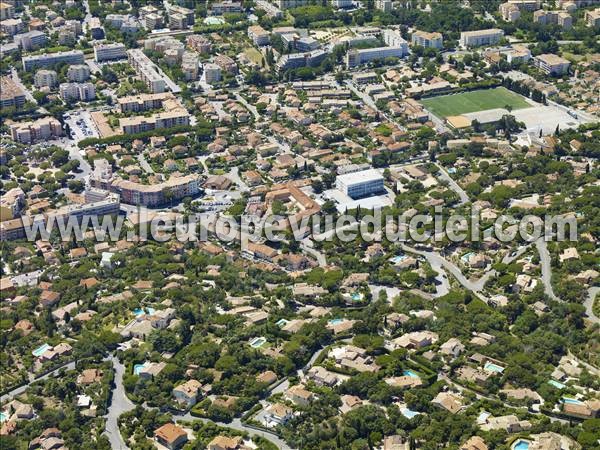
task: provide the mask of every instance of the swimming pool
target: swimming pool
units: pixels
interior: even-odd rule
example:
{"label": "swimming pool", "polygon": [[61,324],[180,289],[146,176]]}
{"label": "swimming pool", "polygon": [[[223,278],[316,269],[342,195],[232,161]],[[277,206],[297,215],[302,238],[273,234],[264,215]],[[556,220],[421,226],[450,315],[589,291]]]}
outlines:
{"label": "swimming pool", "polygon": [[494,372],[501,373],[504,371],[504,368],[495,364],[488,362],[486,362],[484,366],[484,369],[488,371]]}
{"label": "swimming pool", "polygon": [[4,421],[8,420],[8,415],[4,412],[0,412],[0,423],[4,422]]}
{"label": "swimming pool", "polygon": [[344,322],[344,319],[340,318],[336,318],[328,321],[328,324],[333,325],[337,325]]}
{"label": "swimming pool", "polygon": [[399,411],[401,411],[401,414],[407,418],[411,419],[420,414],[419,412],[413,411],[408,408],[403,408]]}
{"label": "swimming pool", "polygon": [[219,25],[225,23],[225,20],[221,18],[215,17],[208,17],[203,20],[203,22],[204,24],[209,25]]}
{"label": "swimming pool", "polygon": [[282,327],[289,323],[289,321],[283,318],[276,322],[276,324],[280,327]]}
{"label": "swimming pool", "polygon": [[512,449],[515,450],[529,450],[529,441],[528,441],[520,439],[513,445]]}
{"label": "swimming pool", "polygon": [[566,386],[563,384],[557,381],[553,380],[549,380],[548,383],[549,384],[558,389],[564,389]]}
{"label": "swimming pool", "polygon": [[145,314],[151,315],[155,313],[155,309],[151,307],[146,307],[145,310],[141,308],[137,308],[133,310],[134,315],[137,317],[139,317]]}
{"label": "swimming pool", "polygon": [[146,367],[146,363],[142,363],[144,364],[135,364],[133,368],[133,371],[134,375],[139,375],[142,369],[143,369]]}
{"label": "swimming pool", "polygon": [[45,352],[51,348],[51,347],[49,344],[45,343],[43,345],[39,347],[32,351],[32,353],[35,357],[39,357],[45,353]]}
{"label": "swimming pool", "polygon": [[416,373],[411,370],[404,370],[403,373],[404,376],[407,376],[415,378],[420,378]]}
{"label": "swimming pool", "polygon": [[351,300],[355,302],[361,301],[363,298],[363,294],[362,294],[358,292],[355,292],[351,294]]}
{"label": "swimming pool", "polygon": [[393,263],[393,264],[397,264],[407,259],[407,255],[398,255],[389,259],[389,261]]}
{"label": "swimming pool", "polygon": [[460,258],[464,263],[468,263],[470,258],[476,253],[473,252],[469,252],[465,254]]}
{"label": "swimming pool", "polygon": [[265,344],[266,342],[266,338],[262,337],[258,337],[253,339],[250,341],[250,346],[254,348],[258,348]]}
{"label": "swimming pool", "polygon": [[568,404],[581,405],[584,403],[581,401],[573,398],[563,397],[561,400],[562,402]]}

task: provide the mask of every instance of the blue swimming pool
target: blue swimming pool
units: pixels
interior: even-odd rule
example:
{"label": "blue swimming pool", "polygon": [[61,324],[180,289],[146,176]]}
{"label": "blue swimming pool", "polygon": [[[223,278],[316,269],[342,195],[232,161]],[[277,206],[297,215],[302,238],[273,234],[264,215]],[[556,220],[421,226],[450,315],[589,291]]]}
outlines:
{"label": "blue swimming pool", "polygon": [[276,322],[276,324],[280,327],[282,327],[289,323],[289,321],[283,318]]}
{"label": "blue swimming pool", "polygon": [[45,353],[45,352],[51,348],[51,347],[49,344],[45,343],[43,345],[39,347],[32,351],[32,354],[37,357],[39,357]]}
{"label": "blue swimming pool", "polygon": [[363,295],[362,294],[358,292],[355,292],[351,294],[351,300],[355,302],[361,301],[363,299]]}
{"label": "blue swimming pool", "polygon": [[513,445],[512,449],[515,450],[529,450],[529,442],[524,440],[520,439]]}
{"label": "blue swimming pool", "polygon": [[0,423],[4,422],[4,421],[8,420],[8,415],[4,412],[0,412]]}
{"label": "blue swimming pool", "polygon": [[328,324],[333,325],[337,325],[344,322],[344,319],[340,318],[336,318],[328,321]]}
{"label": "blue swimming pool", "polygon": [[254,348],[258,348],[265,344],[266,342],[266,338],[262,337],[258,337],[253,339],[250,341],[250,346]]}
{"label": "blue swimming pool", "polygon": [[561,400],[563,403],[579,405],[583,404],[583,402],[579,400],[573,398],[563,397]]}
{"label": "blue swimming pool", "polygon": [[558,389],[564,389],[566,386],[563,384],[557,381],[553,380],[549,380],[548,383],[549,384]]}
{"label": "blue swimming pool", "polygon": [[407,376],[415,378],[421,378],[416,373],[411,370],[404,370],[403,373],[404,376]]}
{"label": "blue swimming pool", "polygon": [[388,260],[394,264],[397,264],[407,259],[409,257],[406,255],[396,255]]}
{"label": "blue swimming pool", "polygon": [[411,419],[420,414],[419,412],[413,411],[407,408],[403,408],[400,410],[402,415],[403,415],[407,418]]}
{"label": "blue swimming pool", "polygon": [[151,315],[155,313],[155,309],[151,307],[146,307],[145,310],[141,308],[137,308],[133,310],[134,315],[137,317],[139,317],[145,314]]}
{"label": "blue swimming pool", "polygon": [[501,373],[504,371],[504,368],[495,364],[488,362],[486,362],[484,366],[484,369],[488,371],[494,372]]}
{"label": "blue swimming pool", "polygon": [[143,368],[144,369],[146,365],[146,363],[142,364],[135,364],[133,368],[133,371],[134,375],[139,375],[139,374]]}

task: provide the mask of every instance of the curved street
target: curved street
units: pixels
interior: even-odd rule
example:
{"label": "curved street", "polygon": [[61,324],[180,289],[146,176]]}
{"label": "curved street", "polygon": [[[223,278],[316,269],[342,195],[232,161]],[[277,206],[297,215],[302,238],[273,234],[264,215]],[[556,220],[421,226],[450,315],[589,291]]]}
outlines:
{"label": "curved street", "polygon": [[125,370],[125,366],[114,356],[107,358],[112,362],[115,373],[114,376],[114,387],[111,398],[111,403],[106,416],[105,434],[109,439],[112,449],[122,450],[129,449],[121,436],[118,425],[118,417],[122,414],[135,408],[135,405],[130,401],[125,392],[123,384],[123,377]]}
{"label": "curved street", "polygon": [[593,324],[600,324],[600,317],[596,316],[593,310],[593,307],[596,296],[600,293],[600,286],[594,286],[589,289],[587,298],[584,304],[588,318]]}
{"label": "curved street", "polygon": [[21,394],[32,384],[38,381],[43,380],[56,375],[62,370],[75,370],[75,362],[73,361],[64,364],[57,368],[39,377],[32,379],[27,383],[23,385],[13,389],[0,397],[0,403],[4,403]]}
{"label": "curved street", "polygon": [[554,293],[553,288],[551,283],[552,279],[551,258],[550,254],[548,250],[546,241],[542,238],[538,239],[535,243],[537,249],[539,254],[540,259],[541,271],[542,275],[541,277],[544,289],[546,295],[553,300],[557,301],[561,301]]}

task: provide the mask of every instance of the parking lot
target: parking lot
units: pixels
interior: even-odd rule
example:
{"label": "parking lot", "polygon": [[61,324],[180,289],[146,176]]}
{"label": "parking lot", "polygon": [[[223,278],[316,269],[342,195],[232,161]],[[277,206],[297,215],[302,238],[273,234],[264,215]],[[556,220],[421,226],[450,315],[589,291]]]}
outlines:
{"label": "parking lot", "polygon": [[74,111],[69,114],[64,114],[65,122],[69,125],[71,132],[71,136],[76,142],[88,138],[98,138],[99,136],[88,111],[83,110],[81,111]]}

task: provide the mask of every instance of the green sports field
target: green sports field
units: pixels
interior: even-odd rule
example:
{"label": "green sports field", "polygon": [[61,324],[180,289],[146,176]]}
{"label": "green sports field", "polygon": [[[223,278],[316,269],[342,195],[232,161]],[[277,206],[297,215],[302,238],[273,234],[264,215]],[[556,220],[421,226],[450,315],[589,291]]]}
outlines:
{"label": "green sports field", "polygon": [[421,102],[428,110],[437,116],[442,118],[475,112],[511,106],[513,110],[531,107],[523,97],[503,87],[497,87],[499,88],[487,89],[422,99]]}

